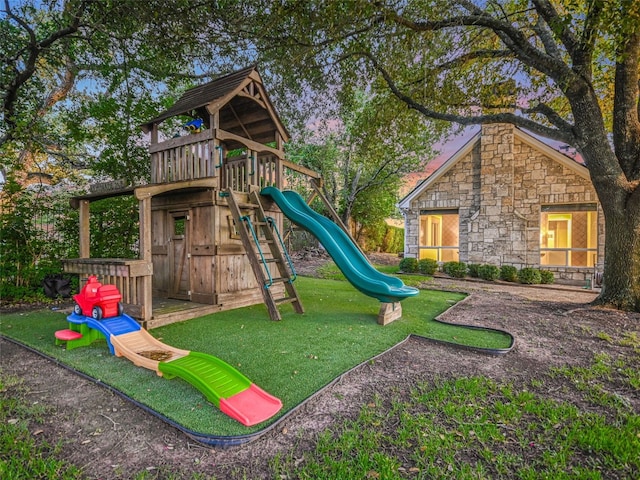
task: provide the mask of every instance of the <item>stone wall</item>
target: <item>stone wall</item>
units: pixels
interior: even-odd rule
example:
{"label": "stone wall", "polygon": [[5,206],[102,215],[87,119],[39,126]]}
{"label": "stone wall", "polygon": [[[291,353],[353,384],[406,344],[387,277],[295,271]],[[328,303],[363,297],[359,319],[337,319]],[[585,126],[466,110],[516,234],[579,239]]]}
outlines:
{"label": "stone wall", "polygon": [[[539,266],[541,205],[554,204],[597,203],[598,199],[590,180],[579,173],[577,168],[571,164],[572,160],[543,151],[535,139],[507,124],[483,125],[480,138],[469,153],[453,165],[412,202],[410,210],[406,212],[405,255],[418,257],[420,210],[458,208],[460,218],[460,261],[471,263],[509,264],[521,268],[525,266]],[[593,272],[592,268],[544,267],[555,272],[558,282],[584,282]],[[598,264],[602,264],[604,255],[604,218],[598,204]]]}

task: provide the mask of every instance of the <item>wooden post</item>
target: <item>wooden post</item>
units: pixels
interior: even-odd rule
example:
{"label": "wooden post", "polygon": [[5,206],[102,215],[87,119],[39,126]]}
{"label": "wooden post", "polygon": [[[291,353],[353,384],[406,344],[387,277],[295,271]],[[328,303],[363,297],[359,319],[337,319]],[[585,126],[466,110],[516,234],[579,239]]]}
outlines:
{"label": "wooden post", "polygon": [[[281,160],[285,156],[277,156],[275,160],[275,181],[277,189],[282,189],[284,186],[284,167]],[[276,132],[276,147],[280,152],[284,152],[284,142],[282,137],[279,132]]]}
{"label": "wooden post", "polygon": [[[152,264],[152,245],[151,224],[152,220],[151,200],[151,196],[147,196],[139,201],[140,254],[141,258],[150,265]],[[152,275],[147,275],[142,278],[142,292],[141,299],[142,309],[141,316],[144,323],[152,318]]]}
{"label": "wooden post", "polygon": [[80,243],[79,248],[79,258],[90,258],[90,200],[80,200],[79,205],[79,239]]}
{"label": "wooden post", "polygon": [[401,317],[402,315],[402,308],[400,302],[395,302],[393,303],[381,303],[381,307],[379,312],[378,319],[377,323],[384,326]]}

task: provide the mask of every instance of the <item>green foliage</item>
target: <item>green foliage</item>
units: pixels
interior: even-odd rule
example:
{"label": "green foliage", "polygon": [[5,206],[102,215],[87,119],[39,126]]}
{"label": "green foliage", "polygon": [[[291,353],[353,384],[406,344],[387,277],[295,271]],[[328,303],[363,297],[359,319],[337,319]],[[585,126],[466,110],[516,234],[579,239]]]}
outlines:
{"label": "green foliage", "polygon": [[515,266],[509,265],[502,265],[500,269],[500,279],[510,282],[518,282],[518,270]]}
{"label": "green foliage", "polygon": [[364,237],[364,247],[366,251],[377,251],[395,254],[402,251],[404,247],[404,229],[388,225],[383,219],[378,224],[368,226],[363,229],[361,237]]}
{"label": "green foliage", "polygon": [[382,248],[382,252],[393,253],[398,253],[403,251],[404,245],[404,234],[405,230],[402,228],[386,225],[385,234],[383,239]]}
{"label": "green foliage", "polygon": [[287,156],[290,160],[319,172],[323,178],[323,193],[339,214],[346,225],[355,222],[358,231],[356,238],[360,241],[360,234],[365,230],[381,229],[385,219],[397,214],[397,193],[403,176],[421,168],[429,147],[424,137],[429,135],[415,120],[415,114],[397,110],[397,102],[389,97],[371,96],[357,89],[340,104],[333,118],[321,118],[327,124],[314,124],[314,129],[305,131],[302,139],[287,145]]}
{"label": "green foliage", "polygon": [[521,269],[518,273],[518,282],[525,284],[541,284],[541,277],[540,270],[535,268],[530,267],[526,267]]}
{"label": "green foliage", "polygon": [[[43,300],[41,282],[48,274],[61,273],[60,259],[66,257],[72,250],[68,248],[69,240],[62,228],[66,223],[70,209],[67,194],[53,195],[47,190],[32,189],[24,190],[10,177],[3,191],[4,207],[0,212],[0,269],[3,273],[0,277],[0,297],[6,300]],[[74,238],[77,238],[77,229]]]}
{"label": "green foliage", "polygon": [[413,257],[405,257],[400,260],[399,264],[399,268],[401,272],[406,273],[416,273],[418,270],[418,260]]}
{"label": "green foliage", "polygon": [[467,269],[468,267],[468,273],[470,277],[475,278],[479,278],[480,276],[479,269],[480,271],[481,264],[468,264]]}
{"label": "green foliage", "polygon": [[[73,258],[78,255],[79,239],[78,213],[69,206],[69,192],[49,189],[43,190],[22,189],[10,179],[3,192],[6,203],[0,214],[0,269],[4,273],[0,277],[0,297],[9,301],[41,301],[47,299],[43,296],[42,281],[48,274],[58,274],[62,272],[61,258]],[[120,197],[91,203],[91,253],[97,258],[137,258],[138,222],[137,201],[132,197]]]}
{"label": "green foliage", "polygon": [[428,275],[433,275],[438,269],[438,262],[433,259],[426,258],[419,260],[418,265],[418,270],[421,274]]}
{"label": "green foliage", "polygon": [[452,277],[457,278],[464,278],[467,274],[467,267],[466,263],[462,262],[454,261],[445,262],[442,267],[443,272]]}
{"label": "green foliage", "polygon": [[132,196],[124,196],[105,199],[92,203],[90,208],[91,214],[90,220],[92,256],[99,258],[138,258],[137,244],[139,237],[139,219],[137,199]]}
{"label": "green foliage", "polygon": [[500,269],[496,265],[485,264],[480,266],[478,270],[479,277],[485,280],[492,281],[497,280],[500,275]]}
{"label": "green foliage", "polygon": [[553,284],[555,281],[554,273],[548,270],[540,270],[540,283],[543,284]]}

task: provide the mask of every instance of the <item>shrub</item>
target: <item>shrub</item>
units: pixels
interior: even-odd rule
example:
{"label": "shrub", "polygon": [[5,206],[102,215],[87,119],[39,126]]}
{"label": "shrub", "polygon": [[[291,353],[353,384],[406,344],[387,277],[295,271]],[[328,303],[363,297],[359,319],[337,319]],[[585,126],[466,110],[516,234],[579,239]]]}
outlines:
{"label": "shrub", "polygon": [[463,262],[451,261],[443,264],[443,271],[448,275],[455,278],[464,278],[467,273],[467,265]]}
{"label": "shrub", "polygon": [[541,283],[544,284],[553,284],[555,280],[554,273],[548,270],[540,270]]}
{"label": "shrub", "polygon": [[503,265],[500,269],[500,279],[510,282],[514,282],[518,281],[518,271],[516,267],[511,265]]}
{"label": "shrub", "polygon": [[541,277],[540,270],[530,267],[526,267],[521,269],[518,273],[518,279],[520,283],[527,284],[541,284]]}
{"label": "shrub", "polygon": [[498,279],[500,274],[500,270],[497,266],[488,264],[483,264],[485,265],[481,265],[478,271],[479,277],[485,280],[492,281]]}
{"label": "shrub", "polygon": [[473,277],[474,278],[478,278],[479,276],[479,270],[481,266],[480,264],[468,264],[468,270],[469,276]]}
{"label": "shrub", "polygon": [[429,275],[433,275],[437,271],[438,267],[438,262],[433,259],[426,258],[422,259],[418,262],[418,271],[422,274]]}
{"label": "shrub", "polygon": [[411,257],[406,257],[400,260],[399,267],[400,271],[406,273],[414,273],[418,271],[418,259]]}

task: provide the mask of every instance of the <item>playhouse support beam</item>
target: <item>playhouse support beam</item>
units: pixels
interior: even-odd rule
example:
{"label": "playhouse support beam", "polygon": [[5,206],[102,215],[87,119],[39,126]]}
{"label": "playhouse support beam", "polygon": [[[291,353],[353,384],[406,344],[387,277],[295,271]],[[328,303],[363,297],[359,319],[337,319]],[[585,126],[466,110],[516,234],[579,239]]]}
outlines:
{"label": "playhouse support beam", "polygon": [[79,204],[79,258],[90,258],[90,200],[81,200]]}
{"label": "playhouse support beam", "polygon": [[[151,197],[146,197],[139,200],[139,218],[140,240],[140,256],[148,265],[152,266],[152,212]],[[142,291],[142,309],[141,316],[145,326],[147,321],[151,319],[153,303],[152,294],[152,275],[142,277],[143,286]]]}

